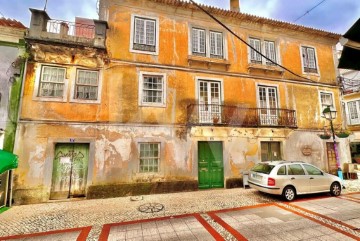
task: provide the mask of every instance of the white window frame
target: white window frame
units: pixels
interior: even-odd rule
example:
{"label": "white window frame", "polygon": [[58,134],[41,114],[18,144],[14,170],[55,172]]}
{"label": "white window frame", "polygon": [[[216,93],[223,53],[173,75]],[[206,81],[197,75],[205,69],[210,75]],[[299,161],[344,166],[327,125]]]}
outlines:
{"label": "white window frame", "polygon": [[[209,28],[203,27],[196,25],[189,24],[188,39],[188,52],[189,56],[202,56],[207,58],[228,60],[228,52],[227,45],[226,32],[219,30],[215,28]],[[198,53],[200,54],[194,54],[193,51],[193,29],[197,29],[205,31],[205,52],[204,54]],[[222,34],[222,57],[211,54],[211,46],[210,42],[211,40],[210,35],[211,31],[213,33],[217,33]]]}
{"label": "white window frame", "polygon": [[[319,62],[318,59],[317,52],[315,47],[310,45],[300,45],[299,49],[300,53],[300,56],[302,68],[302,73],[305,75],[313,75],[320,76]],[[303,57],[303,48],[310,48],[314,50],[314,54],[316,65],[316,72],[309,72],[305,71],[305,69]]]}
{"label": "white window frame", "polygon": [[[156,142],[157,141],[153,142],[139,142],[138,145],[139,154],[138,157],[138,173],[144,174],[151,173],[160,173],[161,169],[160,170],[161,164],[161,149],[162,147],[161,142]],[[158,146],[158,157],[157,155],[158,162],[157,166],[158,170],[156,172],[154,171],[150,172],[150,171],[143,172],[145,171],[141,171],[141,167],[140,163],[141,159],[141,145],[144,144],[157,144]]]}
{"label": "white window frame", "polygon": [[[357,100],[353,100],[346,102],[345,111],[346,109],[347,123],[349,125],[359,125],[360,123],[360,101],[358,98]],[[351,104],[355,104],[356,114],[357,114],[357,118],[351,118],[351,114],[349,106],[350,102]]]}
{"label": "white window frame", "polygon": [[[158,17],[144,16],[145,15],[132,14],[131,17],[131,21],[130,40],[130,44],[129,51],[135,53],[139,53],[153,55],[158,55],[159,53],[159,19]],[[135,35],[135,19],[137,18],[144,19],[146,20],[155,21],[155,51],[150,51],[140,50],[134,49]]]}
{"label": "white window frame", "polygon": [[[263,55],[267,56],[266,49],[266,43],[270,43],[270,42],[274,44],[274,49],[275,61],[278,65],[279,64],[281,63],[279,47],[277,41],[271,39],[265,38],[261,38],[254,36],[250,36],[248,42],[251,46],[251,41],[257,41],[259,44],[259,49],[256,50],[260,51]],[[253,48],[248,47],[248,62],[251,64],[259,64],[271,66],[275,66],[275,64],[274,64],[263,57],[252,49]],[[255,57],[255,60],[253,60],[252,55],[253,53]],[[256,60],[257,56],[261,59],[260,60]]]}
{"label": "white window frame", "polygon": [[324,117],[323,112],[323,110],[328,106],[324,107],[323,108],[323,104],[321,98],[322,94],[331,95],[332,101],[332,107],[329,108],[332,110],[336,110],[335,102],[334,97],[334,93],[329,91],[326,91],[320,90],[318,91],[319,95],[318,94],[319,98],[320,116],[323,117]]}
{"label": "white window frame", "polygon": [[[102,83],[102,71],[97,69],[90,69],[80,68],[76,68],[74,72],[71,76],[72,81],[70,98],[70,102],[77,103],[95,104],[99,104],[101,103]],[[97,72],[98,74],[98,89],[97,98],[96,100],[84,99],[80,99],[75,97],[76,93],[76,83],[78,75],[78,71],[80,70],[81,71],[88,71]]]}
{"label": "white window frame", "polygon": [[[35,82],[33,94],[33,100],[45,101],[52,102],[65,102],[67,101],[68,83],[69,81],[68,76],[69,72],[68,74],[69,69],[66,66],[58,65],[44,63],[40,63],[35,65],[36,70],[35,75]],[[61,96],[56,97],[44,96],[40,96],[40,88],[42,75],[43,67],[61,68],[65,69],[64,85],[63,90],[63,95]]]}
{"label": "white window frame", "polygon": [[[158,107],[166,107],[167,89],[167,76],[165,73],[149,72],[145,72],[141,71],[139,74],[139,87],[138,91],[139,93],[139,97],[138,102],[139,106]],[[147,76],[161,76],[163,81],[163,88],[162,93],[163,91],[162,99],[162,103],[155,103],[147,102],[143,102],[143,89],[144,77]]]}

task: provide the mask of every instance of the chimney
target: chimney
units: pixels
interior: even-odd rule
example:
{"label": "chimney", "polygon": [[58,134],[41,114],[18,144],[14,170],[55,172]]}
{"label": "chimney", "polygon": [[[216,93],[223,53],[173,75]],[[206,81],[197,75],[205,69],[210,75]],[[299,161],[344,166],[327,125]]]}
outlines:
{"label": "chimney", "polygon": [[230,0],[230,9],[231,11],[240,12],[240,0]]}

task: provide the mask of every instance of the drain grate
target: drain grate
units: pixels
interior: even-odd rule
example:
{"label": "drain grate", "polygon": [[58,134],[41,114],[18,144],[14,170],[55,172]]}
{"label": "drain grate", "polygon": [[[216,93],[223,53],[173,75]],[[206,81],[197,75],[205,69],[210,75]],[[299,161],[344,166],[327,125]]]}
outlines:
{"label": "drain grate", "polygon": [[164,205],[159,203],[148,203],[144,204],[138,207],[138,211],[145,213],[153,213],[162,211],[164,209]]}

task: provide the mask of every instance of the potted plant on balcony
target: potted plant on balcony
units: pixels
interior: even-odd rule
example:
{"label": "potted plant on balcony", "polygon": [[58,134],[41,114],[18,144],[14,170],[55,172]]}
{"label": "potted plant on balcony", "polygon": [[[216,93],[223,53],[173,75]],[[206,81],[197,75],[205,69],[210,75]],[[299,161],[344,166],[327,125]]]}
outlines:
{"label": "potted plant on balcony", "polygon": [[217,115],[213,115],[213,123],[216,124],[219,122],[219,116]]}
{"label": "potted plant on balcony", "polygon": [[326,140],[331,138],[331,134],[330,133],[326,127],[324,127],[324,133],[322,134],[317,135],[322,139]]}

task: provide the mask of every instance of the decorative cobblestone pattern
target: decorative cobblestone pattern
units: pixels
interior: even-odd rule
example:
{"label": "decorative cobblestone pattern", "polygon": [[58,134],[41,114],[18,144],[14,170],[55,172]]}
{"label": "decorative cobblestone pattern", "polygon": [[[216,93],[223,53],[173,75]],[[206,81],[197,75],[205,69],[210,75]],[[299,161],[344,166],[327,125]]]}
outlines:
{"label": "decorative cobblestone pattern", "polygon": [[[235,238],[225,229],[209,217],[206,212],[217,210],[228,209],[266,203],[277,202],[282,201],[280,197],[272,196],[263,194],[253,189],[234,188],[236,189],[218,189],[166,194],[148,195],[136,198],[124,197],[104,199],[84,200],[75,200],[59,202],[50,202],[41,204],[18,206],[14,206],[9,210],[0,215],[0,237],[22,234],[34,233],[88,226],[93,226],[87,240],[98,240],[104,224],[115,223],[130,221],[185,214],[198,213],[218,232],[227,240],[235,240]],[[358,235],[355,230],[351,230],[338,224],[309,213],[303,211],[287,204],[280,204],[294,210],[339,228],[347,232]],[[138,211],[138,207],[147,203],[159,203],[164,205],[164,209],[156,213],[143,213]],[[346,188],[343,193],[349,193],[350,190],[360,190],[360,180],[345,181]]]}
{"label": "decorative cobblestone pattern", "polygon": [[291,241],[304,240],[354,240],[347,236],[330,228],[324,226],[318,223],[296,214],[276,206],[271,205],[266,207],[261,207],[217,213],[216,215],[227,224],[237,231],[237,232],[248,240],[260,241],[287,240]]}

